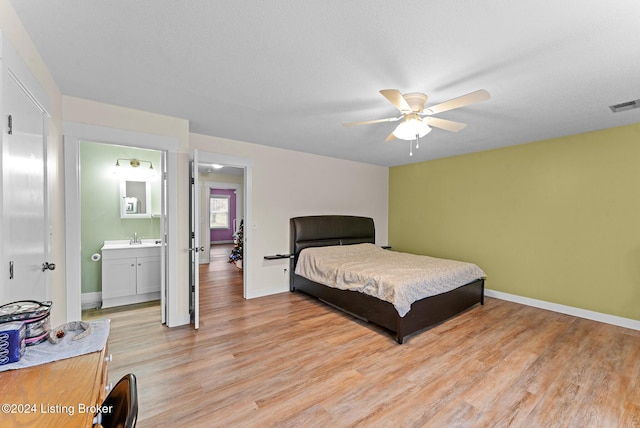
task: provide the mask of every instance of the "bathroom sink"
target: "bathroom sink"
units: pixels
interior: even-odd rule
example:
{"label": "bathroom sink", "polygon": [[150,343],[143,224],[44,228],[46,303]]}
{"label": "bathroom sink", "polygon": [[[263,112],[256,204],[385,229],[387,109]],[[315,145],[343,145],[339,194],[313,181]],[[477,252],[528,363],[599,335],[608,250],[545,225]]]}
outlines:
{"label": "bathroom sink", "polygon": [[118,249],[125,249],[145,247],[158,247],[162,244],[159,243],[160,239],[142,239],[140,243],[133,243],[129,240],[118,240],[104,241],[104,244],[101,250]]}

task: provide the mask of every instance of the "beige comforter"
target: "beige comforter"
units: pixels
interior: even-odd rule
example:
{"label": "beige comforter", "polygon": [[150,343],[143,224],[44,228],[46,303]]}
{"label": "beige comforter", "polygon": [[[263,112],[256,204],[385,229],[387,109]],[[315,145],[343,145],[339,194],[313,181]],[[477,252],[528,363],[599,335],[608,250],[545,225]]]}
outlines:
{"label": "beige comforter", "polygon": [[350,245],[306,248],[300,253],[295,273],[315,282],[341,289],[362,292],[393,304],[401,317],[408,313],[413,302],[423,298],[449,291],[478,279],[486,277],[484,273],[476,264],[385,250],[373,244]]}

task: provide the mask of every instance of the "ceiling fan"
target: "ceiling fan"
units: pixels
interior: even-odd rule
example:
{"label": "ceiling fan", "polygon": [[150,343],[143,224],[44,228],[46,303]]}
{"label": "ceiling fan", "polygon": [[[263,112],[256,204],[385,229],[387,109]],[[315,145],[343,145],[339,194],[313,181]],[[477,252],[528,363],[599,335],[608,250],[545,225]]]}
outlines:
{"label": "ceiling fan", "polygon": [[384,141],[398,139],[416,141],[431,131],[431,126],[453,132],[458,132],[466,127],[466,124],[431,116],[446,111],[459,108],[490,99],[490,93],[482,89],[424,109],[428,96],[422,93],[408,93],[403,95],[399,90],[394,89],[380,90],[380,93],[386,98],[403,114],[397,117],[358,122],[344,124],[344,126],[352,126],[376,123],[402,121]]}

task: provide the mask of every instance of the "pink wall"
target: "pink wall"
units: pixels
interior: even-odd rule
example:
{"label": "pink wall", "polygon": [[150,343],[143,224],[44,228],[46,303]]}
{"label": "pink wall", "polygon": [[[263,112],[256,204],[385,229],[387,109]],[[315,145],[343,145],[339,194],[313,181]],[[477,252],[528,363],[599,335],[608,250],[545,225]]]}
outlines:
{"label": "pink wall", "polygon": [[233,241],[233,221],[236,217],[236,195],[235,190],[231,189],[218,189],[210,188],[210,195],[226,195],[230,196],[230,228],[226,229],[210,229],[211,242],[214,243],[217,241]]}

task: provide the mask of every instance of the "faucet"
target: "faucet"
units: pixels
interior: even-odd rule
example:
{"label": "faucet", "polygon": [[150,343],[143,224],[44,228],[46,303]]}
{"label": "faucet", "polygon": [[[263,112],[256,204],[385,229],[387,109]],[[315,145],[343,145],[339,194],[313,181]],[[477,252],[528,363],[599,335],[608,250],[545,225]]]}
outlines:
{"label": "faucet", "polygon": [[137,232],[134,232],[134,236],[130,239],[130,245],[138,244],[142,244],[142,237],[138,237]]}

